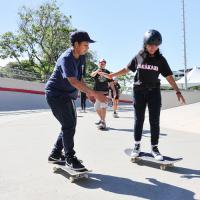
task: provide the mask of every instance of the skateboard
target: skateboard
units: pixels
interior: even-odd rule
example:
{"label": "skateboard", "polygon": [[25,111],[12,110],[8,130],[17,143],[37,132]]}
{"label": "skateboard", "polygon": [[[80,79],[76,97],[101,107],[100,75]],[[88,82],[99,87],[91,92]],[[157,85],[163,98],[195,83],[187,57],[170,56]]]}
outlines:
{"label": "skateboard", "polygon": [[60,169],[68,173],[69,175],[69,179],[72,184],[75,180],[76,180],[84,178],[88,179],[89,177],[88,173],[93,171],[91,170],[85,169],[78,171],[73,170],[68,167],[64,165],[55,164],[53,168],[54,173],[55,173]]}
{"label": "skateboard", "polygon": [[183,158],[179,157],[181,158],[174,158],[166,156],[163,156],[163,160],[161,161],[155,160],[155,159],[152,155],[151,153],[144,152],[140,152],[140,153],[139,157],[132,157],[131,156],[131,153],[133,149],[125,149],[125,154],[129,156],[130,158],[131,157],[131,161],[131,162],[136,163],[140,161],[145,161],[158,164],[159,165],[161,170],[165,170],[169,167],[173,167],[175,163],[182,160]]}

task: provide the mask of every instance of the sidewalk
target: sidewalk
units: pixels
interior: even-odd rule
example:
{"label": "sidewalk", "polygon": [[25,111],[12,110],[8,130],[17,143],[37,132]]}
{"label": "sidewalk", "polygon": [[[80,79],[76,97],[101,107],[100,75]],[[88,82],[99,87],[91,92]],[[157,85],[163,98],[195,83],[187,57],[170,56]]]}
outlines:
{"label": "sidewalk", "polygon": [[[121,108],[119,113],[120,118],[114,119],[109,111],[107,118],[109,129],[108,131],[99,131],[94,124],[98,119],[96,115],[92,110],[85,113],[78,112],[78,120],[77,131],[75,139],[75,146],[78,156],[88,168],[93,170],[89,180],[81,180],[72,184],[66,177],[66,173],[53,173],[53,166],[47,163],[47,157],[56,138],[59,131],[59,125],[50,112],[41,112],[24,114],[0,116],[0,150],[1,154],[0,177],[0,200],[24,200],[28,199],[33,200],[88,200],[92,199],[99,200],[139,200],[143,199],[160,200],[185,200],[200,199],[200,150],[199,146],[200,142],[199,126],[200,122],[200,103],[190,105],[162,111],[160,145],[160,149],[163,154],[174,157],[183,156],[183,161],[177,163],[175,167],[167,171],[160,170],[157,166],[147,165],[139,165],[131,163],[129,158],[124,153],[124,149],[132,147],[133,138],[133,112],[131,107],[127,107]],[[146,151],[150,151],[150,139],[149,126],[145,122],[142,144],[142,150]]]}

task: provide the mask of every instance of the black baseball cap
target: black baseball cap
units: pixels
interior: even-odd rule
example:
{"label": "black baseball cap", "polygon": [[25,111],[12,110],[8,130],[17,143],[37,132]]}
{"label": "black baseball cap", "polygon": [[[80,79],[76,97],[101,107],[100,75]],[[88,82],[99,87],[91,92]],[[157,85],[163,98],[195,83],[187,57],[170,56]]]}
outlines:
{"label": "black baseball cap", "polygon": [[71,32],[70,39],[71,43],[73,46],[75,42],[81,42],[85,41],[91,43],[95,43],[95,41],[91,39],[88,33],[84,31],[76,31],[72,33]]}

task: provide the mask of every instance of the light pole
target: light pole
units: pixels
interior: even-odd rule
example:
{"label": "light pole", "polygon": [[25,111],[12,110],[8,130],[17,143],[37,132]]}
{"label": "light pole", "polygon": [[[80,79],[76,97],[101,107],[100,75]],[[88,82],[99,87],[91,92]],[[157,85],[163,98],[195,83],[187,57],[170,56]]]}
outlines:
{"label": "light pole", "polygon": [[186,1],[182,0],[182,15],[183,19],[182,17],[183,21],[183,32],[184,48],[184,69],[185,85],[185,90],[189,89],[188,88],[187,79],[187,59],[186,44],[186,38],[185,23],[185,2]]}

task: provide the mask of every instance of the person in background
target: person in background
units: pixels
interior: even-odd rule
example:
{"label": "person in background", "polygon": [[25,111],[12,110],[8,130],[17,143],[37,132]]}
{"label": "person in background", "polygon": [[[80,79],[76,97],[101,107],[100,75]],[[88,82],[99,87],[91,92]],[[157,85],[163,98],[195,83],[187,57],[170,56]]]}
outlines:
{"label": "person in background", "polygon": [[80,92],[81,102],[81,110],[84,112],[86,112],[86,100],[87,98],[86,93],[82,92]]}
{"label": "person in background", "polygon": [[113,116],[114,118],[118,118],[119,116],[117,112],[118,108],[119,101],[120,91],[121,86],[120,85],[118,82],[118,79],[116,78],[114,78],[114,82],[113,82],[116,93],[116,96],[114,97],[113,91],[110,87],[111,93],[111,95],[113,103]]}
{"label": "person in background", "polygon": [[[98,69],[92,72],[90,76],[94,78],[94,90],[100,92],[106,96],[110,95],[109,94],[109,87],[111,87],[115,96],[116,96],[116,92],[114,87],[113,80],[107,78],[102,75],[100,75],[100,73],[104,73],[109,74],[110,72],[105,68],[106,66],[106,60],[104,59],[100,59],[98,65]],[[98,122],[95,124],[100,126],[98,127],[101,129],[106,129],[106,110],[108,106],[108,103],[103,103],[97,100],[95,101],[94,107],[100,119],[99,122]]]}

